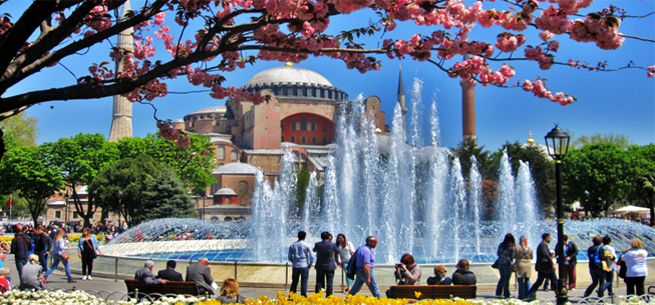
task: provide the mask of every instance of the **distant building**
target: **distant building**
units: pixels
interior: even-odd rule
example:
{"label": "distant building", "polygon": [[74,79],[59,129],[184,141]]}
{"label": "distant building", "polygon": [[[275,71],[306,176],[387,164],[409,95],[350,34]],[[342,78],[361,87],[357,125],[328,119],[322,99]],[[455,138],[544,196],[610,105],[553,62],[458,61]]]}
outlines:
{"label": "distant building", "polygon": [[[313,71],[297,67],[288,62],[286,65],[266,70],[257,74],[244,84],[243,90],[250,92],[260,92],[271,97],[269,101],[255,106],[252,102],[228,99],[225,106],[218,106],[201,109],[174,121],[173,127],[191,133],[209,135],[215,147],[215,156],[219,166],[212,174],[217,181],[208,191],[207,197],[198,196],[198,210],[204,219],[221,220],[231,220],[250,217],[242,213],[250,209],[238,209],[234,206],[248,207],[254,190],[255,174],[259,168],[271,181],[278,175],[285,150],[293,151],[298,165],[306,166],[310,171],[317,171],[321,177],[327,165],[327,157],[330,149],[335,148],[336,117],[340,108],[348,104],[348,94],[337,88],[323,76]],[[381,99],[375,96],[365,98],[365,107],[375,118],[376,122],[383,124],[386,119],[385,114],[381,109]],[[398,101],[404,109],[404,88],[401,75],[399,79]],[[388,135],[389,126],[378,127],[378,133]]]}

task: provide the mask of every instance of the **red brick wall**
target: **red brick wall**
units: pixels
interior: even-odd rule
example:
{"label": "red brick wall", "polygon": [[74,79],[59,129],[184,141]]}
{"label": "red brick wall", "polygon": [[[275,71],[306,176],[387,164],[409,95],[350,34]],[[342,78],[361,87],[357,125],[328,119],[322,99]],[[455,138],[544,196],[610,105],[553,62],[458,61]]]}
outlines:
{"label": "red brick wall", "polygon": [[[307,113],[299,113],[285,118],[282,122],[284,125],[284,129],[281,133],[285,142],[293,142],[299,144],[305,144],[312,145],[312,137],[317,137],[316,145],[323,145],[322,139],[327,137],[327,144],[332,144],[335,133],[335,123],[324,117]],[[302,117],[307,120],[307,130],[301,130],[300,125]],[[316,131],[311,130],[311,122],[316,122]],[[296,130],[291,130],[292,121],[296,121]],[[304,135],[306,138],[306,143],[302,143],[301,139]],[[295,141],[291,141],[291,136],[295,136]],[[323,131],[324,126],[327,126],[327,132]]]}

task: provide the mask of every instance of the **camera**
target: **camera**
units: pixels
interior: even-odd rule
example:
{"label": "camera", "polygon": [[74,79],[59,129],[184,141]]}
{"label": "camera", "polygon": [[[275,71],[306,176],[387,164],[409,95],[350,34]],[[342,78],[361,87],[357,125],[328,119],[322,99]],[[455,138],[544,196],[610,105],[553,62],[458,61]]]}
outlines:
{"label": "camera", "polygon": [[400,269],[398,268],[402,268],[402,264],[395,264],[395,268]]}

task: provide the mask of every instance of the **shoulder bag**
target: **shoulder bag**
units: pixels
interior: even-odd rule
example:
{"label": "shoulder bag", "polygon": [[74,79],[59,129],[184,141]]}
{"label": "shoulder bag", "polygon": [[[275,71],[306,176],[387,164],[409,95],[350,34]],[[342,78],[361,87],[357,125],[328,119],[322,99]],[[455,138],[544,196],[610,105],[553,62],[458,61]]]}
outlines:
{"label": "shoulder bag", "polygon": [[88,239],[85,239],[86,242],[89,246],[94,251],[93,254],[94,259],[98,257],[97,256],[96,250],[91,244]]}

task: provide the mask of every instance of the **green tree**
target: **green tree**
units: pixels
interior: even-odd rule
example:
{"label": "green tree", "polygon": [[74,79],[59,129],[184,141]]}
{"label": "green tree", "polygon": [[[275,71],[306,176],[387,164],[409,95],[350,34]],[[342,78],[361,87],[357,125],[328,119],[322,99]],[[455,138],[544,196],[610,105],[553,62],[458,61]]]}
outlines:
{"label": "green tree", "polygon": [[636,173],[633,177],[633,191],[630,195],[630,198],[638,200],[644,203],[650,209],[651,219],[651,225],[655,225],[655,144],[649,144],[651,145],[639,146],[633,146],[628,149],[628,153],[633,164],[632,166]]}
{"label": "green tree", "polygon": [[[101,207],[106,211],[120,214],[127,221],[135,221],[143,211],[143,206],[144,202],[143,195],[148,188],[149,184],[159,176],[162,170],[162,165],[147,155],[141,155],[134,158],[128,158],[120,160],[107,167],[97,175],[89,187],[90,193],[97,190],[97,206]],[[119,197],[119,190],[122,194]]]}
{"label": "green tree", "polygon": [[216,182],[215,178],[210,174],[216,167],[216,161],[213,157],[213,146],[208,136],[191,134],[191,147],[188,149],[177,147],[175,143],[156,135],[150,134],[143,138],[125,138],[119,141],[118,148],[120,151],[120,159],[130,158],[134,158],[140,155],[148,155],[155,159],[159,163],[167,166],[175,172],[184,185],[195,193],[204,191],[206,187]]}
{"label": "green tree", "polygon": [[475,139],[460,142],[457,148],[452,149],[454,155],[456,155],[459,159],[464,177],[468,177],[470,175],[471,163],[471,156],[475,156],[478,163],[478,169],[483,179],[496,179],[497,174],[499,167],[499,163],[494,160],[490,152],[484,150],[484,146],[478,147]]}
{"label": "green tree", "polygon": [[40,134],[37,124],[38,120],[34,117],[28,116],[25,112],[21,112],[7,119],[0,121],[0,129],[4,131],[5,134],[11,136],[17,141],[19,145],[26,146],[36,146],[36,142]]}
{"label": "green tree", "polygon": [[[570,149],[577,149],[587,145],[605,143],[611,143],[616,145],[618,149],[622,150],[626,150],[630,147],[635,145],[635,143],[629,140],[629,136],[625,135],[619,134],[618,135],[613,133],[605,134],[596,133],[590,136],[584,135],[577,138],[570,143]],[[574,138],[573,135],[570,134],[571,138]]]}
{"label": "green tree", "polygon": [[51,165],[60,168],[65,182],[72,192],[71,198],[73,199],[76,211],[84,221],[84,226],[90,225],[90,220],[98,208],[95,201],[96,194],[91,191],[88,192],[88,198],[86,203],[81,202],[77,193],[76,187],[86,185],[90,185],[98,173],[109,166],[118,159],[119,152],[115,144],[106,141],[103,135],[99,134],[79,134],[70,138],[62,138],[55,142],[42,144],[50,155]]}
{"label": "green tree", "polygon": [[161,218],[175,217],[176,218],[194,218],[198,216],[194,205],[187,193],[185,187],[177,177],[173,171],[167,168],[163,168],[159,176],[149,182],[148,189],[143,194],[143,205],[138,214],[134,217],[135,225],[144,221]]}
{"label": "green tree", "polygon": [[51,166],[50,156],[40,147],[19,146],[9,151],[3,156],[3,160],[0,166],[0,175],[9,183],[5,187],[19,192],[21,197],[27,201],[29,212],[36,227],[38,217],[44,213],[47,207],[47,199],[52,196],[55,192],[63,188],[64,184],[60,169],[55,166]]}
{"label": "green tree", "polygon": [[[564,193],[565,198],[572,202],[578,200],[584,203],[584,208],[595,216],[606,210],[613,204],[625,198],[632,189],[635,173],[628,152],[620,149],[613,143],[596,144],[586,145],[579,149],[575,149],[569,152],[562,162],[563,183],[568,187]],[[590,192],[588,197],[584,191]]]}

